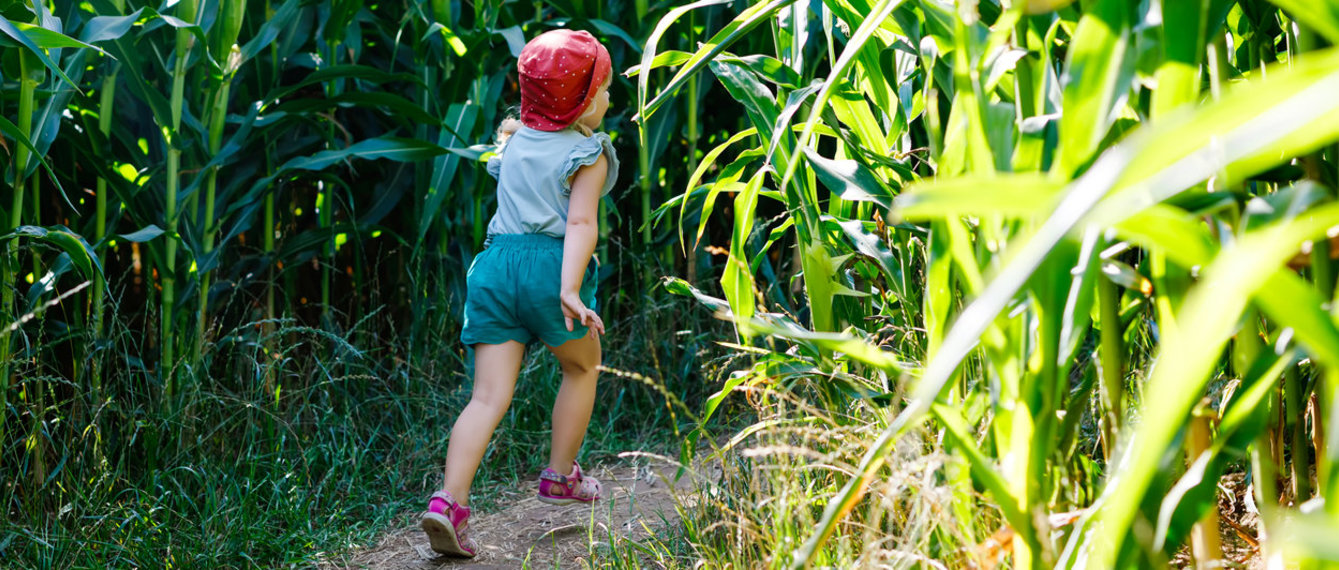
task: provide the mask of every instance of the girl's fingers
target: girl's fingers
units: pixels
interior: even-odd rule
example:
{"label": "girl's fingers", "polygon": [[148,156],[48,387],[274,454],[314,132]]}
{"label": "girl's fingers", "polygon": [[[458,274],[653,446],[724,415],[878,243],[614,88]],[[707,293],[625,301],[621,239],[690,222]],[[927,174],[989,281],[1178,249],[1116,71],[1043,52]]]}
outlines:
{"label": "girl's fingers", "polygon": [[574,325],[579,322],[583,326],[590,328],[592,336],[605,334],[605,327],[603,321],[595,311],[578,302],[564,300],[563,307],[564,321],[568,331],[570,332],[574,330]]}

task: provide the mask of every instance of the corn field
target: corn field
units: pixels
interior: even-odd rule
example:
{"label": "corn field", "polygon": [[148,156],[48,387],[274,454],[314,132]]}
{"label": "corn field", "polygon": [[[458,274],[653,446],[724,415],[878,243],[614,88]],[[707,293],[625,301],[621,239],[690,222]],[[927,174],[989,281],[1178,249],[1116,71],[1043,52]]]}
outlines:
{"label": "corn field", "polygon": [[[1339,394],[1334,255],[1339,144],[1339,6],[1331,2],[846,2],[754,4],[690,52],[648,44],[641,69],[678,66],[671,80],[639,83],[638,113],[653,118],[688,79],[709,71],[741,106],[749,124],[706,155],[689,185],[664,210],[709,212],[729,196],[734,228],[720,283],[723,299],[677,280],[673,288],[704,300],[734,322],[740,339],[766,354],[731,378],[725,388],[774,395],[757,403],[770,422],[750,456],[772,468],[768,483],[743,488],[768,499],[726,508],[737,515],[733,533],[755,537],[753,557],[771,567],[851,566],[1070,568],[1165,567],[1187,548],[1198,568],[1228,563],[1220,543],[1219,484],[1229,472],[1246,474],[1258,522],[1251,531],[1257,559],[1271,567],[1320,567],[1335,563],[1339,516],[1335,407]],[[930,454],[939,456],[921,487],[906,463]],[[771,29],[773,42],[760,50],[741,39],[757,28]],[[715,1],[687,5],[661,20],[661,30]],[[683,227],[687,244],[702,234],[700,225]]]}
{"label": "corn field", "polygon": [[[482,249],[495,190],[483,168],[498,124],[519,101],[514,60],[527,39],[555,26],[590,30],[608,46],[618,75],[606,124],[626,167],[601,207],[601,308],[611,328],[606,366],[636,370],[656,386],[614,384],[597,441],[665,437],[686,465],[720,465],[672,532],[592,559],[597,567],[1145,568],[1166,566],[1324,568],[1339,561],[1339,372],[1339,4],[1334,0],[1023,0],[700,0],[689,3],[298,0],[30,1],[0,7],[0,221],[0,501],[0,556],[22,567],[149,566],[310,566],[372,532],[430,483],[447,419],[467,395],[467,354],[457,339],[468,262]],[[514,433],[480,475],[504,474],[529,460],[519,448],[546,420],[518,401]]]}
{"label": "corn field", "polygon": [[[438,469],[449,419],[468,398],[468,355],[458,341],[466,268],[483,243],[495,191],[480,162],[492,152],[495,127],[518,103],[514,58],[527,39],[554,25],[570,25],[611,32],[615,67],[631,68],[640,52],[634,11],[568,1],[542,7],[520,3],[188,0],[162,4],[137,0],[21,1],[0,6],[0,145],[4,175],[0,270],[0,503],[0,567],[216,567],[309,565],[377,531]],[[682,183],[688,175],[647,176],[625,171],[620,191],[605,199],[603,257],[613,262],[601,274],[606,316],[642,328],[664,313],[642,301],[671,255],[672,230],[642,230],[639,213],[665,201],[661,183]],[[599,442],[660,428],[669,421],[659,396],[649,386],[613,386]],[[633,339],[623,345],[647,361],[623,366],[693,384],[700,334]],[[500,452],[482,473],[525,469],[542,420],[537,403],[516,402],[514,452]],[[626,162],[661,170],[666,148],[634,148],[631,137],[618,141]],[[635,85],[621,78],[612,89],[627,100]],[[626,108],[609,116],[611,132],[631,114]]]}

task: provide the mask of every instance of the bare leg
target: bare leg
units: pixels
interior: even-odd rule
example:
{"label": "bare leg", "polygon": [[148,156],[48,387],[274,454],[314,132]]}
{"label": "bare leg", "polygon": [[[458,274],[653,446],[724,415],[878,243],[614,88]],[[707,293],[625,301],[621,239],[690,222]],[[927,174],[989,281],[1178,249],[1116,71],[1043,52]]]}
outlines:
{"label": "bare leg", "polygon": [[453,426],[449,440],[445,467],[444,488],[462,505],[467,506],[472,481],[493,433],[510,404],[526,346],[513,340],[498,345],[475,344],[475,364],[474,385],[471,399]]}
{"label": "bare leg", "polygon": [[563,380],[552,411],[552,443],[549,467],[558,473],[566,475],[571,472],[572,466],[587,430],[596,394],[597,368],[601,361],[601,347],[599,338],[584,336],[555,347],[547,347],[560,361]]}

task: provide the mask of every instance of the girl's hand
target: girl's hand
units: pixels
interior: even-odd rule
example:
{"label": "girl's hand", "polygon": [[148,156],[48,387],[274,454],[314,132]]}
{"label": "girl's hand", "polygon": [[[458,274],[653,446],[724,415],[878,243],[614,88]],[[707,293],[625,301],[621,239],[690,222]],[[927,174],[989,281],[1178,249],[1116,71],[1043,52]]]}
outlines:
{"label": "girl's hand", "polygon": [[595,311],[587,307],[576,292],[565,292],[560,295],[561,304],[565,322],[568,332],[574,330],[574,320],[579,322],[584,326],[589,327],[591,338],[595,338],[605,333],[605,328],[602,320]]}

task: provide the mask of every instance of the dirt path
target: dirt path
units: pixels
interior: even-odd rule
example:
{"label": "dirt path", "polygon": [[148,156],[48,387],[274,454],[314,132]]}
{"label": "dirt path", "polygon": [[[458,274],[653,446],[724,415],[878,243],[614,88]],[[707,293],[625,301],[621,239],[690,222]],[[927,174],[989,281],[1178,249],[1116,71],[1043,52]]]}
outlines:
{"label": "dirt path", "polygon": [[642,539],[676,521],[675,494],[690,487],[687,476],[671,487],[674,467],[647,467],[643,459],[640,466],[627,465],[593,469],[589,474],[599,479],[604,487],[604,500],[592,505],[558,507],[542,503],[535,498],[533,488],[502,499],[496,509],[471,516],[471,525],[481,550],[477,558],[465,561],[435,556],[418,524],[419,512],[408,512],[397,517],[393,526],[372,548],[331,558],[320,567],[324,570],[346,569],[417,570],[456,568],[490,569],[543,568],[583,568],[583,562],[614,538]]}

